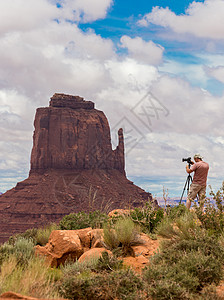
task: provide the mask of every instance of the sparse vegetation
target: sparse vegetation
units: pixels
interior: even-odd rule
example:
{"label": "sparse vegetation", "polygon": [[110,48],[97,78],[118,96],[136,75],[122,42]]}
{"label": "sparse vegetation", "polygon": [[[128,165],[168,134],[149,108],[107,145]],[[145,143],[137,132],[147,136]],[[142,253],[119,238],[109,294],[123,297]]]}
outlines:
{"label": "sparse vegetation", "polygon": [[[216,193],[210,191],[214,201],[204,199],[204,213],[200,207],[195,205],[191,212],[182,204],[172,208],[167,205],[165,210],[156,208],[149,202],[139,208],[133,208],[127,216],[116,216],[109,219],[107,215],[99,211],[93,211],[88,214],[83,212],[72,214],[63,218],[59,225],[53,224],[41,229],[31,229],[22,234],[10,238],[8,242],[0,246],[0,293],[11,290],[31,297],[48,298],[89,299],[131,299],[135,300],[164,299],[190,299],[207,300],[221,299],[216,292],[216,286],[223,280],[224,260],[224,227],[223,206],[224,186]],[[57,269],[49,269],[42,259],[34,256],[34,246],[38,244],[45,245],[52,230],[57,229],[81,229],[86,227],[103,228],[105,245],[113,251],[113,256],[104,251],[101,257],[83,262],[69,262]],[[139,235],[140,231],[156,235],[161,238],[160,250],[150,259],[150,264],[144,270],[141,275],[124,266],[120,256],[131,255],[132,244],[139,243]]]}
{"label": "sparse vegetation", "polygon": [[223,182],[222,186],[215,194],[210,186],[210,195],[213,199],[213,201],[212,202],[210,198],[205,198],[204,201],[204,211],[198,206],[194,203],[194,208],[198,218],[200,220],[202,227],[209,231],[211,234],[215,234],[218,235],[222,233],[224,229],[224,208],[223,204],[224,198],[224,182]]}
{"label": "sparse vegetation", "polygon": [[222,270],[224,262],[224,248],[222,247],[218,237],[214,235],[210,235],[208,231],[202,228],[195,214],[189,212],[184,215],[174,220],[166,219],[162,222],[158,228],[158,234],[165,238],[161,245],[160,252],[155,255],[152,259],[149,267],[144,270],[144,277],[149,285],[149,291],[153,298],[158,299],[195,299],[201,292],[204,288],[212,284],[217,285],[221,280],[223,275]]}
{"label": "sparse vegetation", "polygon": [[0,282],[0,293],[3,293],[7,291],[13,291],[24,295],[28,295],[32,297],[43,298],[50,298],[52,299],[60,297],[56,287],[55,286],[55,282],[59,279],[58,271],[55,272],[55,274],[48,268],[46,266],[45,262],[39,258],[32,256],[29,260],[26,266],[21,264],[18,265],[18,258],[13,254],[8,257],[1,265]]}
{"label": "sparse vegetation", "polygon": [[142,231],[146,233],[153,233],[156,228],[163,218],[164,216],[164,210],[161,208],[156,207],[149,201],[147,201],[142,207],[134,208],[134,209],[130,211],[130,216],[134,222],[140,226]]}
{"label": "sparse vegetation", "polygon": [[105,269],[95,269],[95,272],[92,272],[90,268],[86,268],[81,271],[77,272],[77,268],[71,272],[63,272],[62,280],[60,284],[60,294],[64,297],[70,299],[113,299],[131,299],[135,300],[140,299],[147,299],[142,297],[143,293],[143,283],[139,275],[134,274],[133,270],[127,269],[122,269],[114,270],[110,268],[105,271]]}
{"label": "sparse vegetation", "polygon": [[111,225],[108,224],[104,226],[104,241],[107,247],[111,250],[118,248],[119,246],[123,249],[122,250],[123,255],[132,254],[132,250],[131,246],[139,242],[140,242],[139,235],[139,227],[134,223],[130,217],[122,217],[118,219],[117,219],[116,223]]}
{"label": "sparse vegetation", "polygon": [[88,213],[83,212],[73,213],[64,217],[61,221],[60,220],[59,226],[61,230],[70,230],[81,229],[89,227],[96,228],[102,228],[104,223],[108,221],[108,216],[100,211],[97,210],[92,212]]}
{"label": "sparse vegetation", "polygon": [[4,261],[8,259],[9,257],[13,255],[18,265],[23,265],[28,264],[30,258],[33,256],[34,252],[34,244],[32,239],[26,239],[22,237],[18,237],[13,244],[11,244],[7,242],[3,244],[0,248],[0,265],[4,263]]}
{"label": "sparse vegetation", "polygon": [[58,230],[59,228],[58,224],[52,223],[51,224],[43,228],[38,229],[36,235],[36,244],[39,245],[43,246],[46,245],[49,239],[50,235],[53,230]]}
{"label": "sparse vegetation", "polygon": [[17,240],[21,238],[32,240],[35,245],[39,245],[44,246],[48,242],[49,238],[50,235],[53,230],[58,230],[59,228],[59,226],[55,223],[51,223],[41,228],[34,228],[26,230],[24,233],[18,234],[13,236],[9,238],[9,243],[12,245],[14,245],[16,241]]}

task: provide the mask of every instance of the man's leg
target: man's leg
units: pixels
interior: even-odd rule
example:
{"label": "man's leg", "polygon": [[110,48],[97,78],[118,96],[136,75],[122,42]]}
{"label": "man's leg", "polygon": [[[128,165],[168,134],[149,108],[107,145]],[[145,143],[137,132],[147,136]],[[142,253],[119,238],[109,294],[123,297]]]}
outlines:
{"label": "man's leg", "polygon": [[201,186],[201,188],[198,192],[199,200],[199,204],[203,212],[205,199],[206,191],[206,186]]}
{"label": "man's leg", "polygon": [[186,206],[189,210],[190,209],[191,203],[191,201],[195,199],[198,193],[201,188],[201,186],[197,184],[192,183],[190,187],[189,192],[187,196]]}

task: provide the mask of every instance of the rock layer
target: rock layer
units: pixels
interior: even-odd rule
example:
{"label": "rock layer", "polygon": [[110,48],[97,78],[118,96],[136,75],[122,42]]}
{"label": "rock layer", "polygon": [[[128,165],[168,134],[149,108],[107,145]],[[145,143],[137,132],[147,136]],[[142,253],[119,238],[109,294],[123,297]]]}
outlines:
{"label": "rock layer", "polygon": [[118,145],[116,149],[112,150],[109,124],[103,112],[95,109],[92,101],[84,101],[81,97],[59,94],[55,94],[50,100],[50,107],[38,108],[34,122],[35,128],[33,139],[33,147],[31,155],[31,167],[29,177],[4,194],[0,195],[0,242],[5,241],[10,235],[22,232],[29,228],[36,227],[60,220],[63,216],[72,212],[85,211],[87,212],[94,209],[108,209],[124,208],[128,205],[137,206],[151,198],[151,194],[136,186],[126,178],[124,155],[124,141],[122,128],[118,132]]}

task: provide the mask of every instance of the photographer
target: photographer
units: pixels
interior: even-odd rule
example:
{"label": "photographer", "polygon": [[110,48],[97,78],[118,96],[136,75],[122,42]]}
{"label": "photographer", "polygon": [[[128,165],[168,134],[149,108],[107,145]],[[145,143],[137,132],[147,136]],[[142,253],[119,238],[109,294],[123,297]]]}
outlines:
{"label": "photographer", "polygon": [[187,197],[186,207],[190,210],[191,202],[191,201],[195,199],[198,194],[199,198],[199,201],[205,197],[206,190],[206,186],[207,178],[209,167],[208,163],[204,162],[202,159],[203,157],[199,154],[195,154],[194,157],[195,163],[191,161],[192,166],[189,169],[189,165],[186,166],[186,170],[189,175],[191,172],[195,172],[194,175],[192,183],[188,194]]}

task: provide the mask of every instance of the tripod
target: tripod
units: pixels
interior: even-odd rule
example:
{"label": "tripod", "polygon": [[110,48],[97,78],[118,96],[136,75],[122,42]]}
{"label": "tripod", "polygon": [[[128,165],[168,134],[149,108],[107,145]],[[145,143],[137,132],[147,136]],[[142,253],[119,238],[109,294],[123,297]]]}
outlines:
{"label": "tripod", "polygon": [[[187,186],[187,194],[188,196],[190,185],[191,182],[192,184],[192,177],[189,173],[188,175],[185,183],[183,190],[180,200],[179,204],[181,204],[182,199],[185,191],[186,189]],[[190,167],[190,162],[189,164],[189,169]]]}

